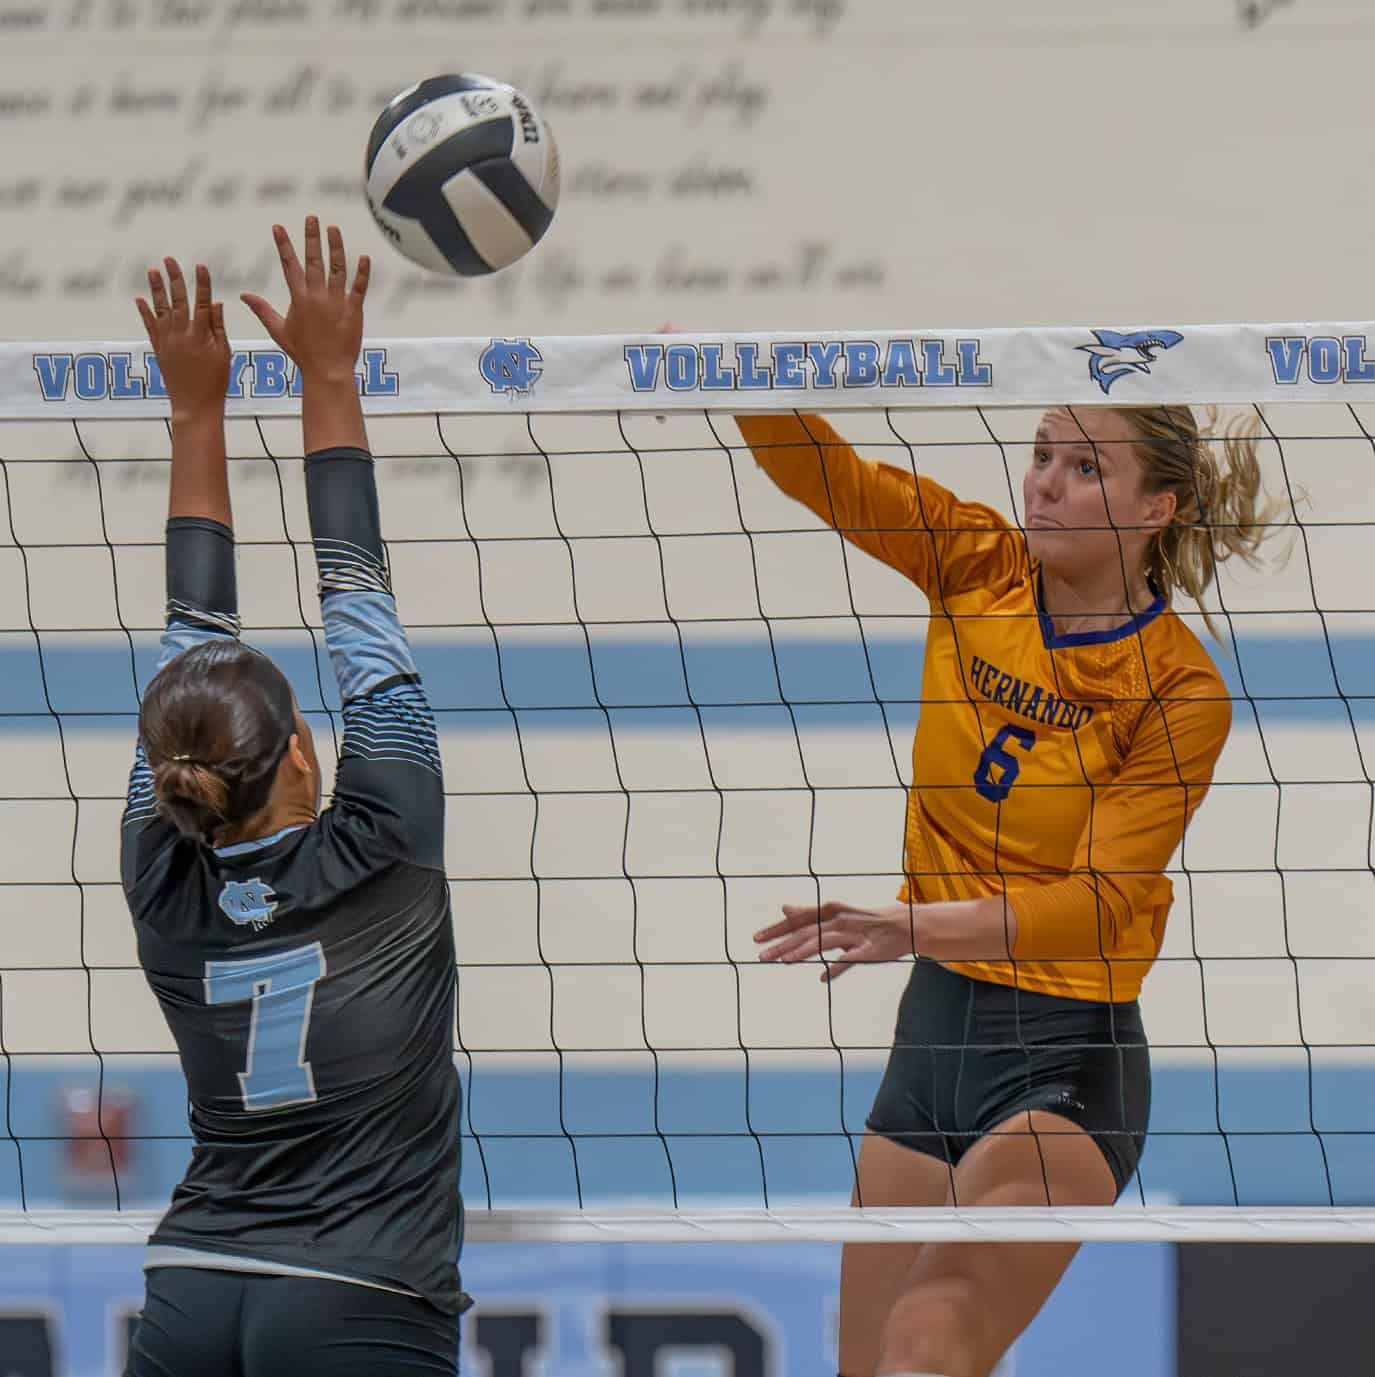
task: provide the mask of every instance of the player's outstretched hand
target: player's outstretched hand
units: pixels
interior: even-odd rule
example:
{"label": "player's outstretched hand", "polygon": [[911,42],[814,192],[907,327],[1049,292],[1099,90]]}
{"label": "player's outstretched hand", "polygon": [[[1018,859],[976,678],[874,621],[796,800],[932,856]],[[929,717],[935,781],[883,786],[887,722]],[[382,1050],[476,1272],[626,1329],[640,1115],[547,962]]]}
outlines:
{"label": "player's outstretched hand", "polygon": [[759,952],[760,961],[791,963],[812,958],[826,951],[840,951],[840,957],[828,961],[820,980],[829,981],[859,963],[891,961],[915,954],[913,906],[903,903],[876,910],[856,908],[835,900],[819,905],[783,905],[784,920],[753,934],[756,944],[773,943]]}
{"label": "player's outstretched hand", "polygon": [[285,316],[279,314],[265,298],[247,292],[240,298],[256,316],[272,339],[290,356],[304,376],[320,380],[352,379],[363,338],[363,307],[370,275],[370,260],[366,255],[359,257],[351,287],[347,281],[347,265],[341,231],[333,224],[327,228],[327,261],[323,250],[318,217],[310,216],[304,224],[304,263],[299,259],[286,228],[276,224],[272,230],[290,300]]}
{"label": "player's outstretched hand", "polygon": [[164,258],[162,267],[147,270],[151,302],[140,296],[135,300],[170,399],[174,419],[208,408],[223,409],[229,379],[231,354],[224,328],[223,303],[213,300],[211,277],[207,266],[196,265],[194,306],[189,300],[186,281],[176,258]]}

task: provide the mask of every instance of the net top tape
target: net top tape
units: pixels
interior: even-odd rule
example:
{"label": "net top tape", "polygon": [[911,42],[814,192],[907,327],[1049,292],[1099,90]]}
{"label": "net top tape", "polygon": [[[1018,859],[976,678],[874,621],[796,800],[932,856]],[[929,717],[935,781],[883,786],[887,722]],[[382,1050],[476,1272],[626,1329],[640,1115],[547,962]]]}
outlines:
{"label": "net top tape", "polygon": [[[1375,400],[1375,324],[1306,324],[1064,328],[557,337],[502,337],[370,340],[362,351],[356,377],[368,414],[503,413],[844,410],[883,407],[1016,406],[1187,403],[1240,404],[1322,401],[1344,404]],[[166,417],[167,393],[147,342],[0,342],[0,419],[77,419]],[[284,353],[264,341],[235,344],[227,396],[230,416],[276,417],[300,414],[299,380]]]}
{"label": "net top tape", "polygon": [[[490,1210],[470,1208],[466,1217],[466,1240],[479,1243],[712,1243],[981,1241],[1058,1242],[1375,1242],[1375,1209],[1318,1207],[1119,1207],[1017,1208],[971,1207],[813,1208],[673,1210]],[[47,1244],[142,1244],[157,1224],[156,1211],[0,1210],[0,1245]]]}

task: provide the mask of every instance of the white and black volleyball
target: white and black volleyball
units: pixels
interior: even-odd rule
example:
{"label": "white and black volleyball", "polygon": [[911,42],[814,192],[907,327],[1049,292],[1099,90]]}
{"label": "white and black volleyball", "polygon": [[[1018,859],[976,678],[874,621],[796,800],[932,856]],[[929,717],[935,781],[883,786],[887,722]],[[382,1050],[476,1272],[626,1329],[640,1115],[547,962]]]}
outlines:
{"label": "white and black volleyball", "polygon": [[551,131],[529,102],[511,86],[482,76],[461,74],[432,77],[400,93],[387,104],[372,129],[366,156],[366,189],[371,212],[388,239],[408,258],[431,270],[468,276],[486,275],[513,264],[537,243],[551,224],[559,195],[559,157]]}

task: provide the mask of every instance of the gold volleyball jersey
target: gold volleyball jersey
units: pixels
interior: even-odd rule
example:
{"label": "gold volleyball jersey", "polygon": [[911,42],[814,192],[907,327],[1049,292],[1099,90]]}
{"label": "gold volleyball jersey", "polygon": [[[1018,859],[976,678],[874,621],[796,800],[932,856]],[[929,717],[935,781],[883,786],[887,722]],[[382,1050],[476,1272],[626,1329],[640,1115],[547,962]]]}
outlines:
{"label": "gold volleyball jersey", "polygon": [[1161,945],[1173,887],[1163,872],[1207,789],[1231,723],[1228,692],[1207,651],[1162,599],[1116,630],[1058,635],[1040,605],[1038,572],[1020,532],[995,510],[959,500],[941,485],[890,465],[864,461],[819,417],[769,416],[737,419],[756,460],[778,485],[859,547],[912,579],[931,604],[905,832],[906,879],[899,897],[925,903],[1006,895],[1018,921],[1011,961],[945,962],[970,977],[1048,994],[1097,1001],[1133,1000]]}

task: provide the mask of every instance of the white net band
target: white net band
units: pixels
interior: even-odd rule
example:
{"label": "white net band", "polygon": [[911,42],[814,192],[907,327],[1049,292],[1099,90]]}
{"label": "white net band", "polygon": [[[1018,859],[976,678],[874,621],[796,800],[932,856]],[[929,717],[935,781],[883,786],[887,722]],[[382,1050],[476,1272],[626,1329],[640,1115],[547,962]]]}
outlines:
{"label": "white net band", "polygon": [[[357,379],[369,414],[556,412],[723,410],[735,412],[883,407],[1024,406],[1102,403],[1121,378],[1131,377],[1130,404],[1198,401],[1222,404],[1310,401],[1360,403],[1372,399],[1375,324],[1307,323],[1114,330],[1075,327],[1015,330],[915,330],[904,333],[849,333],[378,340],[365,344]],[[0,344],[0,419],[146,418],[166,415],[166,393],[146,341]],[[286,416],[299,412],[299,389],[286,355],[267,344],[240,345],[235,352],[228,397],[230,416]]]}
{"label": "white net band", "polygon": [[[471,1212],[464,1236],[468,1243],[621,1244],[720,1243],[1107,1242],[1375,1242],[1375,1208],[1236,1208],[1123,1206],[1107,1208],[806,1208],[685,1210],[496,1210]],[[0,1244],[142,1244],[157,1224],[157,1211],[58,1211],[0,1212]]]}

